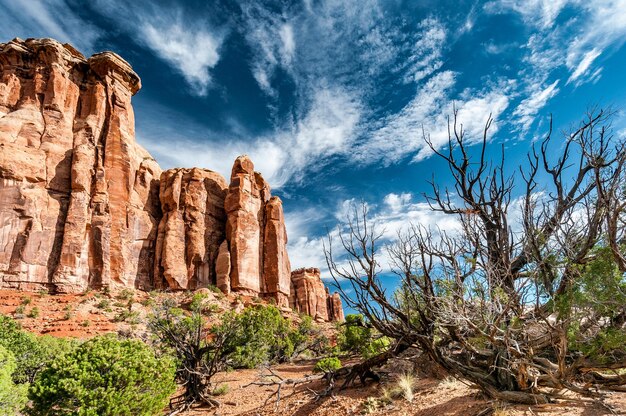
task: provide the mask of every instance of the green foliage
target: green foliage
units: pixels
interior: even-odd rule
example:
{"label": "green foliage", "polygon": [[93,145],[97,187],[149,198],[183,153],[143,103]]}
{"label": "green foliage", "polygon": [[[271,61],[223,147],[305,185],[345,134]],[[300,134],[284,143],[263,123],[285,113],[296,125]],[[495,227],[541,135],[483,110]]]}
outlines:
{"label": "green foliage", "polygon": [[[616,354],[622,354],[626,343],[626,330],[622,327],[611,327],[610,323],[618,319],[626,302],[626,276],[619,272],[609,247],[599,247],[594,250],[595,255],[593,260],[580,268],[580,276],[570,290],[556,300],[554,304],[560,319],[570,322],[568,333],[569,349],[601,361],[606,361]],[[593,317],[594,323],[593,328],[600,327],[595,331],[585,330],[585,321],[590,322],[588,317]]]}
{"label": "green foliage", "polygon": [[27,401],[27,385],[16,385],[13,381],[12,376],[17,366],[15,358],[11,352],[4,347],[0,345],[0,416],[10,416],[17,415],[20,410],[24,407]]}
{"label": "green foliage", "polygon": [[152,349],[140,341],[134,340],[120,340],[113,336],[101,336],[88,341],[79,346],[71,352],[53,361],[39,374],[31,387],[29,395],[32,402],[32,408],[28,411],[34,415],[77,415],[92,416],[155,415],[160,413],[167,403],[169,397],[175,390],[174,376],[175,368],[173,361],[167,357],[157,357]]}
{"label": "green foliage", "polygon": [[140,323],[140,316],[138,311],[136,311],[126,310],[126,309],[121,311],[114,317],[114,321],[117,322],[126,322],[132,325],[136,325],[136,324]]}
{"label": "green foliage", "polygon": [[362,349],[362,354],[365,359],[369,358],[379,354],[385,351],[390,347],[391,343],[390,338],[383,336],[378,337],[374,338],[367,344]]}
{"label": "green foliage", "polygon": [[16,309],[14,315],[16,319],[20,319],[24,318],[25,314],[25,306],[23,305],[19,305]]}
{"label": "green foliage", "polygon": [[27,316],[31,318],[37,318],[40,314],[40,312],[38,308],[37,307],[33,307],[29,312]]}
{"label": "green foliage", "polygon": [[313,371],[314,373],[318,373],[325,372],[323,373],[331,372],[335,371],[341,368],[342,365],[340,360],[336,357],[328,357],[320,360],[315,364]]}
{"label": "green foliage", "polygon": [[154,336],[156,343],[162,350],[175,357],[177,366],[176,377],[186,389],[183,394],[184,402],[188,404],[207,401],[207,395],[212,393],[211,377],[225,368],[226,354],[223,347],[225,341],[232,336],[234,329],[222,324],[221,333],[209,336],[206,319],[197,307],[189,313],[180,308],[170,299],[164,299],[162,303],[154,309],[149,319],[148,327]]}
{"label": "green foliage", "polygon": [[15,358],[17,365],[12,377],[15,383],[27,383],[32,381],[39,370],[40,370],[52,359],[60,352],[61,346],[69,342],[49,337],[37,337],[30,333],[23,331],[18,323],[9,317],[0,315],[0,345],[12,353]]}
{"label": "green foliage", "polygon": [[207,288],[214,293],[219,294],[223,294],[222,292],[217,286],[213,285],[208,285]]}
{"label": "green foliage", "polygon": [[221,396],[227,394],[229,390],[229,388],[228,384],[225,384],[225,383],[218,386],[212,391],[212,395],[215,396]]}
{"label": "green foliage", "polygon": [[195,293],[192,297],[189,307],[192,312],[203,313],[208,313],[211,305],[208,300],[209,296],[204,293]]}
{"label": "green foliage", "polygon": [[29,305],[31,302],[32,301],[30,297],[25,296],[23,297],[22,298],[21,304],[24,305]]}
{"label": "green foliage", "polygon": [[338,336],[338,345],[342,351],[360,353],[365,343],[369,343],[371,339],[371,329],[365,325],[363,316],[359,314],[350,314],[345,317],[345,321],[340,328],[340,332]]}
{"label": "green foliage", "polygon": [[289,359],[294,352],[294,343],[300,343],[302,339],[299,330],[293,330],[287,320],[282,317],[277,307],[271,306],[257,306],[245,309],[240,315],[233,312],[226,314],[222,325],[215,327],[213,331],[218,334],[225,328],[234,328],[234,333],[226,340],[225,349],[229,355],[229,363],[236,368],[254,368],[264,363],[283,362]]}
{"label": "green foliage", "polygon": [[376,355],[386,350],[390,344],[390,339],[386,337],[375,336],[374,331],[366,324],[362,315],[358,314],[351,314],[346,316],[345,322],[339,326],[338,345],[340,350],[350,353],[357,353],[366,358]]}
{"label": "green foliage", "polygon": [[350,314],[345,317],[345,322],[339,326],[338,342],[338,346],[341,351],[352,353],[357,353],[361,355],[365,358],[368,358],[383,352],[390,346],[391,342],[388,337],[377,336],[374,330],[367,325],[362,315],[358,314]]}
{"label": "green foliage", "polygon": [[116,297],[118,300],[125,301],[132,301],[134,298],[134,291],[130,289],[122,289],[124,290],[120,291]]}

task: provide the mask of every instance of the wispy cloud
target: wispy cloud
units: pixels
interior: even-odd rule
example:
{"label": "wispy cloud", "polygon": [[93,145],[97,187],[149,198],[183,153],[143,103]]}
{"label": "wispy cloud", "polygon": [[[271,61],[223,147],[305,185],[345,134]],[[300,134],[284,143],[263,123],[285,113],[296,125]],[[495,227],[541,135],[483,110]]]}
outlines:
{"label": "wispy cloud", "polygon": [[211,83],[210,70],[219,62],[219,49],[222,42],[222,36],[202,29],[190,30],[186,23],[180,18],[164,22],[144,21],[138,29],[143,41],[155,54],[178,70],[189,84],[193,87],[191,91],[197,95],[205,95]]}
{"label": "wispy cloud", "polygon": [[99,28],[82,19],[64,0],[31,0],[26,3],[10,0],[2,0],[0,4],[0,16],[2,16],[2,23],[0,27],[0,41],[7,41],[15,37],[49,37],[64,42],[69,42],[87,54],[95,52],[94,44],[103,33]]}
{"label": "wispy cloud", "polygon": [[[572,85],[576,87],[587,82],[597,82],[602,73],[601,61],[610,51],[614,51],[622,45],[626,39],[626,15],[620,11],[626,9],[626,0],[600,0],[592,2],[577,0],[501,0],[485,3],[484,10],[488,13],[517,13],[531,32],[525,47],[527,52],[519,71],[520,97],[521,101],[514,112],[512,121],[517,124],[522,132],[527,132],[540,112],[559,91],[558,82],[559,71],[566,69],[569,74],[563,86]],[[566,9],[577,12],[563,17],[563,13]]]}
{"label": "wispy cloud", "polygon": [[597,48],[593,48],[593,49],[584,54],[581,60],[575,68],[568,80],[567,83],[569,83],[576,80],[588,72],[589,69],[594,60],[601,54],[601,50]]}
{"label": "wispy cloud", "polygon": [[242,33],[251,47],[253,58],[251,64],[252,73],[261,89],[270,97],[277,98],[277,93],[272,84],[272,79],[277,68],[281,67],[289,73],[293,72],[292,66],[297,44],[296,36],[292,23],[288,20],[292,19],[282,14],[278,14],[265,8],[261,4],[253,3],[248,3],[242,6],[244,27]]}
{"label": "wispy cloud", "polygon": [[567,5],[568,0],[501,0],[497,1],[490,1],[485,4],[484,9],[490,13],[501,13],[511,11],[515,11],[521,15],[526,24],[536,26],[543,29],[551,27],[563,8]]}
{"label": "wispy cloud", "polygon": [[[457,78],[453,72],[446,71],[435,74],[424,85],[419,87],[414,98],[399,112],[378,121],[380,127],[371,131],[371,138],[360,145],[355,152],[357,159],[367,161],[379,161],[388,165],[399,161],[413,153],[413,161],[417,162],[431,155],[431,151],[423,139],[423,134],[427,135],[435,147],[439,148],[448,142],[448,116],[453,112],[453,103],[458,110],[458,122],[462,125],[470,141],[482,138],[482,131],[489,115],[497,119],[509,105],[506,82],[486,91],[466,91],[457,97],[452,93]],[[498,127],[495,122],[490,133],[495,133]]]}
{"label": "wispy cloud", "polygon": [[147,106],[141,109],[151,114],[146,114],[146,119],[155,121],[138,125],[137,133],[139,142],[148,148],[166,167],[183,166],[196,166],[209,168],[221,172],[227,179],[234,160],[240,154],[249,154],[255,163],[257,170],[261,171],[274,187],[281,187],[288,179],[299,180],[304,172],[323,168],[331,156],[348,153],[357,135],[357,128],[361,115],[361,104],[351,93],[342,89],[319,86],[312,102],[301,119],[266,135],[259,136],[252,140],[246,137],[246,131],[238,136],[229,136],[221,132],[213,132],[205,126],[180,113]]}
{"label": "wispy cloud", "polygon": [[522,100],[513,113],[514,121],[521,126],[523,133],[529,130],[537,115],[550,99],[556,95],[559,91],[557,87],[559,80],[556,80],[551,84],[543,88],[540,84],[534,84],[529,87],[531,91],[530,96]]}
{"label": "wispy cloud", "polygon": [[130,2],[119,0],[94,0],[93,7],[102,15],[114,22],[141,46],[145,46],[161,59],[166,62],[182,75],[190,87],[190,92],[195,95],[205,95],[211,85],[211,71],[220,60],[220,49],[226,35],[226,28],[214,26],[203,14],[196,15],[179,5],[160,5],[156,3]]}
{"label": "wispy cloud", "polygon": [[[399,233],[406,231],[412,224],[430,228],[437,232],[442,231],[453,233],[460,229],[460,223],[455,217],[438,212],[434,212],[426,202],[417,201],[411,193],[388,193],[378,201],[367,204],[369,224],[382,234],[382,238],[378,241],[378,260],[382,271],[388,272],[391,268],[391,262],[384,247],[397,239]],[[324,254],[324,244],[328,243],[326,234],[316,235],[312,226],[326,214],[314,209],[307,209],[296,212],[286,212],[285,219],[288,228],[289,242],[288,246],[292,268],[312,266],[320,267],[323,277],[330,278]],[[335,244],[339,244],[338,239],[339,233],[347,232],[347,219],[352,211],[360,202],[353,199],[339,200],[335,209],[337,222],[335,227],[329,228],[329,233]],[[341,251],[339,247],[334,247],[338,255]],[[343,260],[339,254],[339,263]]]}

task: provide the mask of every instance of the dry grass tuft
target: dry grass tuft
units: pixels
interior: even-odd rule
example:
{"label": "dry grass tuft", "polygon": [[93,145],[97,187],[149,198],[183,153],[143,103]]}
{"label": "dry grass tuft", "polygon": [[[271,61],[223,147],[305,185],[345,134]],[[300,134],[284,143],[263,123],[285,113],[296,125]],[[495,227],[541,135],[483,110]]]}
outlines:
{"label": "dry grass tuft", "polygon": [[405,373],[398,376],[397,383],[398,390],[401,392],[402,397],[404,397],[408,402],[412,402],[414,398],[414,387],[416,380],[415,376],[410,373]]}
{"label": "dry grass tuft", "polygon": [[458,380],[452,376],[448,376],[443,379],[440,382],[438,386],[442,388],[446,388],[450,389],[459,388],[462,383]]}

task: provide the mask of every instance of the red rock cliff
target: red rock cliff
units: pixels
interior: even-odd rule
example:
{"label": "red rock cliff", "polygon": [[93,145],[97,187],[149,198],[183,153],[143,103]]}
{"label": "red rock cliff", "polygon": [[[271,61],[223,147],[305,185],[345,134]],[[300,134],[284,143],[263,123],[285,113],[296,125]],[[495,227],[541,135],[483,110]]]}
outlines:
{"label": "red rock cliff", "polygon": [[315,319],[321,321],[344,321],[341,299],[338,293],[331,295],[321,279],[320,270],[316,268],[301,268],[292,272],[291,279],[290,307],[297,311],[311,316]]}
{"label": "red rock cliff", "polygon": [[76,292],[91,287],[113,286],[150,287],[154,243],[160,210],[158,202],[158,180],[161,170],[149,154],[134,142],[134,118],[130,98],[140,87],[140,80],[125,61],[113,53],[105,52],[86,59],[70,46],[44,39],[11,42],[0,45],[0,248],[0,269],[3,285],[32,289],[44,286],[59,292]]}
{"label": "red rock cliff", "polygon": [[[292,278],[287,250],[287,237],[281,199],[271,196],[270,187],[247,156],[240,156],[234,163],[229,186],[221,175],[205,169],[173,169],[162,172],[155,160],[135,142],[134,119],[131,98],[140,88],[140,80],[125,60],[110,52],[97,54],[87,59],[69,45],[46,39],[15,40],[0,45],[0,286],[35,290],[44,288],[57,293],[80,292],[89,288],[194,289],[214,284],[226,293],[232,291],[274,299],[281,306],[288,306],[290,299],[297,309],[326,320],[338,317],[336,302],[329,302],[321,280]],[[321,297],[312,304],[311,293]]]}

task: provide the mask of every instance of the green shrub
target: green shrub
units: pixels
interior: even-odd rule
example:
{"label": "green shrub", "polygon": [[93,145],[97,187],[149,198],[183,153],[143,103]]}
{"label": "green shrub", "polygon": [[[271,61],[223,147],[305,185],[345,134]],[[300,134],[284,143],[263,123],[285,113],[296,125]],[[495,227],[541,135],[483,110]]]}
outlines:
{"label": "green shrub", "polygon": [[38,308],[37,307],[33,307],[29,312],[27,316],[31,318],[37,318],[40,314],[40,312]]}
{"label": "green shrub", "polygon": [[240,315],[232,312],[225,315],[223,324],[214,328],[214,332],[219,334],[222,328],[235,328],[235,333],[230,336],[223,347],[229,356],[231,365],[236,368],[254,368],[264,363],[283,362],[291,357],[294,351],[293,331],[288,321],[282,317],[279,310],[274,306],[256,306],[245,309]]}
{"label": "green shrub", "polygon": [[8,317],[0,315],[0,345],[12,353],[16,361],[17,365],[12,377],[15,383],[24,383],[32,381],[37,371],[45,365],[47,361],[35,336],[22,330],[19,324],[14,320]]}
{"label": "green shrub", "polygon": [[220,333],[210,336],[206,317],[197,311],[188,312],[175,306],[176,302],[165,298],[153,311],[148,320],[148,328],[153,335],[156,346],[176,358],[177,369],[176,378],[185,387],[178,405],[183,407],[193,403],[211,401],[208,397],[215,389],[211,381],[212,377],[219,371],[226,369],[227,354],[223,347],[226,340],[236,333],[235,327],[228,327],[224,322],[220,327]]}
{"label": "green shrub", "polygon": [[20,319],[24,318],[25,314],[25,306],[23,305],[19,305],[16,309],[14,314],[15,318],[16,319]]}
{"label": "green shrub", "polygon": [[32,301],[30,297],[25,296],[23,297],[22,298],[21,304],[24,305],[29,305],[31,302]]}
{"label": "green shrub", "polygon": [[344,323],[339,326],[338,345],[341,351],[352,353],[357,353],[366,358],[371,357],[385,351],[390,346],[390,340],[386,337],[376,336],[376,334],[366,323],[362,315],[358,314],[351,314],[346,316]]}
{"label": "green shrub", "polygon": [[27,385],[16,385],[13,380],[12,376],[17,366],[15,358],[11,352],[4,347],[0,345],[0,416],[12,416],[17,415],[20,410],[24,407],[27,401]]}
{"label": "green shrub", "polygon": [[195,293],[192,297],[189,307],[191,311],[201,313],[205,312],[208,306],[207,300],[209,295],[202,293]]}
{"label": "green shrub", "polygon": [[364,347],[361,352],[362,356],[367,359],[377,355],[384,352],[390,347],[391,343],[390,338],[383,336],[379,336],[374,338],[366,345]]}
{"label": "green shrub", "polygon": [[212,391],[212,395],[217,396],[221,396],[227,394],[229,390],[229,388],[228,384],[222,384],[218,386]]}
{"label": "green shrub", "polygon": [[[610,362],[617,356],[623,355],[626,338],[626,330],[623,326],[615,327],[609,324],[620,320],[624,310],[622,306],[626,304],[626,275],[620,272],[608,247],[594,248],[594,259],[580,268],[580,276],[572,286],[554,305],[555,309],[562,320],[570,323],[567,334],[568,338],[568,349],[603,363]],[[584,331],[581,323],[590,316],[596,317],[597,324],[591,328],[598,328],[593,331]]]}
{"label": "green shrub", "polygon": [[122,310],[114,317],[114,321],[117,322],[126,322],[130,324],[135,325],[139,323],[140,321],[140,316],[138,311]]}
{"label": "green shrub", "polygon": [[130,301],[134,300],[134,291],[130,289],[124,289],[115,297],[119,300],[126,301]]}
{"label": "green shrub", "polygon": [[341,368],[342,365],[340,360],[336,357],[329,357],[319,360],[315,365],[313,371],[315,373],[328,372],[335,371]]}
{"label": "green shrub", "polygon": [[361,353],[367,344],[371,343],[372,336],[371,329],[365,325],[363,316],[359,314],[350,314],[345,317],[345,322],[340,327],[340,332],[338,335],[338,345],[342,351]]}
{"label": "green shrub", "polygon": [[97,416],[155,415],[160,413],[168,402],[168,398],[175,390],[176,386],[174,382],[175,368],[173,361],[167,357],[157,357],[152,349],[140,341],[134,340],[120,340],[113,336],[103,336],[95,338],[84,343],[71,352],[53,361],[38,375],[29,392],[29,396],[32,401],[32,408],[29,412],[33,415],[72,415]]}
{"label": "green shrub", "polygon": [[223,295],[222,291],[216,286],[214,285],[208,285],[207,288],[214,293],[218,294],[222,294]]}

